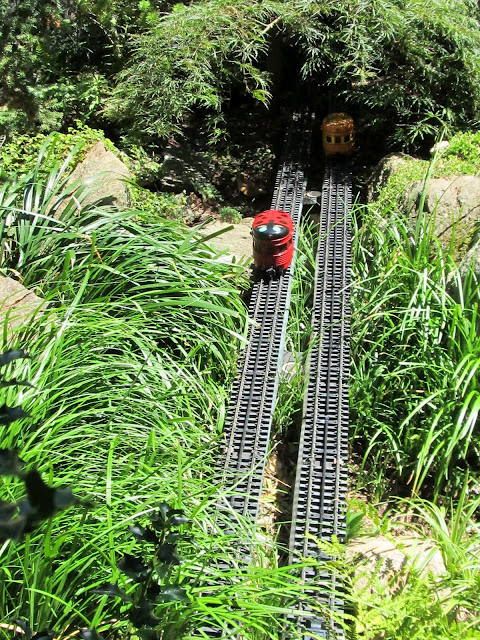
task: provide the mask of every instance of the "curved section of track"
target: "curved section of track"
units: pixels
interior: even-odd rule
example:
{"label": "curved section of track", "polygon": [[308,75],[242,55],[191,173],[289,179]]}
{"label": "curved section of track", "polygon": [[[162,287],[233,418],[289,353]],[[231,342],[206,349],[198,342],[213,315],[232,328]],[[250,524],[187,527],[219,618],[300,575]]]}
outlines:
{"label": "curved section of track", "polygon": [[[349,297],[351,246],[350,210],[351,206],[351,175],[348,160],[330,161],[326,168],[323,188],[318,250],[316,260],[316,282],[313,315],[313,342],[308,363],[309,380],[305,397],[297,467],[290,544],[291,562],[303,558],[319,556],[317,540],[331,541],[333,534],[342,540],[345,533],[345,497],[347,486],[348,418],[349,318],[350,314]],[[313,587],[312,592],[327,613],[321,617],[307,610],[300,616],[299,624],[305,631],[305,637],[341,638],[344,633],[335,620],[335,612],[344,609],[335,576],[326,572],[316,573],[313,567],[302,568],[302,580]]]}

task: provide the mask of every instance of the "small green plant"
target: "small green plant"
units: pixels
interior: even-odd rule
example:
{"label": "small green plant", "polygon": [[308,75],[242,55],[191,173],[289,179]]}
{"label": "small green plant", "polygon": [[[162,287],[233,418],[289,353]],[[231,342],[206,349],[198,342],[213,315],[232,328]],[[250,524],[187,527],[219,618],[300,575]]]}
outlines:
{"label": "small green plant", "polygon": [[242,215],[238,210],[232,207],[226,206],[220,208],[219,213],[221,221],[228,223],[234,224],[238,224],[242,222]]}
{"label": "small green plant", "polygon": [[143,188],[133,182],[130,185],[130,192],[132,200],[132,207],[139,210],[141,213],[142,220],[154,222],[161,218],[180,221],[185,219],[185,215],[188,205],[188,200],[187,196],[184,192],[177,194],[166,192],[154,192]]}
{"label": "small green plant", "polygon": [[478,175],[480,172],[480,132],[458,132],[449,139],[449,145],[442,154],[436,175]]}
{"label": "small green plant", "polygon": [[222,198],[220,193],[214,185],[210,183],[203,183],[194,185],[195,191],[199,193],[202,199],[208,203],[221,202]]}
{"label": "small green plant", "polygon": [[[178,569],[180,562],[177,552],[177,547],[186,542],[191,543],[191,536],[183,531],[189,520],[181,509],[176,509],[164,501],[150,517],[150,526],[133,525],[129,527],[130,532],[142,547],[142,553],[135,555],[126,552],[119,560],[117,566],[125,576],[122,587],[115,583],[108,583],[92,591],[96,594],[108,596],[119,600],[123,603],[122,612],[122,619],[128,618],[129,622],[128,635],[144,637],[148,629],[154,630],[163,620],[154,613],[160,605],[172,605],[178,609],[178,603],[189,602],[187,588],[189,583],[180,577]],[[165,606],[158,613],[165,613]]]}
{"label": "small green plant", "polygon": [[[5,143],[0,149],[0,165],[3,171],[9,175],[15,174],[22,175],[31,172],[37,164],[39,154],[42,153],[41,175],[46,177],[56,163],[60,164],[68,158],[72,166],[82,159],[89,147],[97,141],[103,142],[109,150],[114,150],[114,144],[106,138],[103,132],[97,129],[92,129],[77,121],[77,127],[65,134],[61,133],[16,136],[14,140]],[[48,153],[44,152],[48,148]]]}

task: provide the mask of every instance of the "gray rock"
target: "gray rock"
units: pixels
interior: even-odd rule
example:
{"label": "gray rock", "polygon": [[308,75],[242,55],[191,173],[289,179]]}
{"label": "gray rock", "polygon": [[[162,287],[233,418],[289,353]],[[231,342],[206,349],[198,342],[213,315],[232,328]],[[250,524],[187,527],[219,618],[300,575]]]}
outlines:
{"label": "gray rock", "polygon": [[7,277],[0,277],[0,323],[3,325],[6,320],[8,331],[10,331],[29,322],[33,315],[40,311],[45,302],[31,291],[26,288],[17,281]]}
{"label": "gray rock", "polygon": [[[424,206],[424,210],[431,220],[433,215],[434,232],[443,246],[448,247],[453,237],[457,257],[463,255],[471,243],[474,233],[480,219],[480,177],[467,175],[431,179],[427,185]],[[406,203],[412,202],[418,207],[424,186],[422,182],[415,182],[406,197]],[[414,208],[410,213],[411,217],[416,217],[416,212]]]}
{"label": "gray rock", "polygon": [[[471,273],[476,280],[476,283],[480,283],[480,239],[477,239],[463,257],[458,266],[458,270],[460,278],[464,281]],[[449,281],[453,292],[458,292],[458,283],[453,281],[453,277]]]}
{"label": "gray rock", "polygon": [[406,154],[400,153],[391,153],[383,158],[377,165],[374,170],[368,181],[367,192],[368,201],[371,202],[376,200],[382,188],[385,187],[390,177],[397,172],[399,167],[407,162],[412,157]]}
{"label": "gray rock", "polygon": [[[236,262],[243,260],[249,263],[252,261],[252,243],[251,230],[253,218],[243,218],[242,222],[234,225],[220,221],[214,221],[204,226],[200,231],[201,234],[206,236],[218,233],[220,234],[208,241],[218,250],[223,251],[228,255],[234,256]],[[222,233],[225,228],[226,231]]]}
{"label": "gray rock", "polygon": [[93,145],[86,155],[83,161],[79,163],[70,176],[69,182],[88,183],[93,190],[82,200],[82,207],[100,200],[102,204],[113,204],[119,207],[129,207],[130,201],[128,187],[125,181],[131,178],[130,172],[126,165],[110,151],[99,141]]}
{"label": "gray rock", "polygon": [[347,547],[347,557],[356,562],[358,567],[357,575],[358,579],[357,587],[364,588],[369,585],[370,576],[375,576],[386,589],[392,592],[402,588],[408,578],[408,572],[414,568],[422,574],[429,572],[436,576],[444,574],[446,570],[440,550],[435,546],[434,542],[427,539],[403,536],[390,539],[382,535],[376,537],[355,539]]}

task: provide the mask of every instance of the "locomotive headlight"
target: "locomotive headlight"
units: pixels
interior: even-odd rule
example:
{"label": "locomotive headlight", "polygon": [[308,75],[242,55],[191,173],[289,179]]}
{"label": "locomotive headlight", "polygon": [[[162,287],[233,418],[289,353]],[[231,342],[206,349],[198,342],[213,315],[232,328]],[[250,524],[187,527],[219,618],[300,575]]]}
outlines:
{"label": "locomotive headlight", "polygon": [[270,225],[262,225],[258,227],[257,228],[258,232],[260,233],[264,233],[268,232],[272,234],[279,235],[285,228],[286,227],[280,225],[274,224],[273,225],[269,224]]}

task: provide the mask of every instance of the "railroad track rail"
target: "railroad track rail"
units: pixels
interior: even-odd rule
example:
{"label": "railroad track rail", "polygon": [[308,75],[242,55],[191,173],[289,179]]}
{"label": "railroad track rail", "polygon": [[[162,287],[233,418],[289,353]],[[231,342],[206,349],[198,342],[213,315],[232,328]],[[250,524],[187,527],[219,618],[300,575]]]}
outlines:
{"label": "railroad track rail", "polygon": [[[349,295],[351,248],[350,210],[351,206],[351,174],[348,159],[328,161],[323,186],[318,249],[316,260],[316,278],[313,317],[313,341],[307,366],[309,379],[305,397],[297,466],[290,543],[290,562],[309,557],[328,559],[320,553],[315,540],[331,541],[333,534],[341,540],[345,534],[345,497],[347,486],[348,420],[349,318],[350,314]],[[319,614],[300,607],[299,625],[306,638],[344,638],[343,630],[335,618],[335,613],[343,610],[343,603],[335,575],[326,571],[316,572],[314,567],[303,567],[301,574],[303,582],[312,587],[310,594],[315,596],[325,614]]]}
{"label": "railroad track rail", "polygon": [[[290,543],[290,563],[310,557],[328,559],[319,552],[315,539],[329,541],[334,534],[341,540],[345,532],[344,504],[347,485],[349,318],[351,173],[348,159],[328,162],[325,173],[316,266],[312,345],[308,362],[308,383],[305,397],[296,476]],[[219,473],[225,493],[217,508],[240,516],[255,526],[258,516],[265,467],[270,445],[270,433],[278,386],[278,376],[283,354],[295,260],[295,253],[292,263],[282,276],[254,282],[248,313],[250,321],[247,347],[240,358],[225,423],[225,431],[219,458]],[[289,212],[298,231],[306,185],[305,169],[311,126],[311,116],[296,116],[287,136],[283,161],[277,174],[271,208]],[[294,618],[305,639],[320,638],[341,639],[345,635],[334,614],[343,610],[343,603],[335,575],[312,567],[302,567],[301,577],[306,586],[306,593],[316,598],[321,607],[312,611],[300,602]],[[247,569],[251,552],[248,540],[239,540],[237,560]],[[202,637],[223,638],[226,632],[217,628],[203,627]],[[228,570],[230,562],[223,560],[218,564]],[[299,235],[294,233],[295,251]]]}
{"label": "railroad track rail", "polygon": [[[278,385],[278,373],[283,353],[288,315],[291,289],[295,260],[295,256],[290,266],[281,276],[267,280],[257,280],[253,287],[249,308],[250,327],[247,347],[239,362],[237,373],[233,386],[225,426],[225,436],[220,456],[223,461],[222,477],[224,486],[235,489],[225,500],[228,508],[255,523],[258,516],[265,464],[269,450],[270,433]],[[305,164],[307,157],[311,131],[311,115],[296,115],[286,138],[283,161],[277,174],[271,208],[287,211],[291,215],[296,230],[300,222],[304,192],[306,187]],[[296,250],[298,234],[294,233],[294,245]]]}

